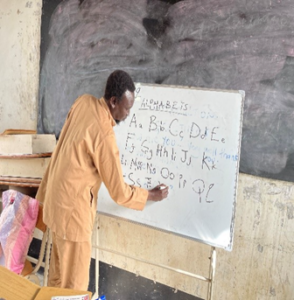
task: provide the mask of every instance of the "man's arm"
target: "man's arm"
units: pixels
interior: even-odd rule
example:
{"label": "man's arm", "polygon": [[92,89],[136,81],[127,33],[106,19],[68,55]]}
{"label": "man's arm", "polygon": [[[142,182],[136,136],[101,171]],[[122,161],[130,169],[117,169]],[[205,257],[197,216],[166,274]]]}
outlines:
{"label": "man's arm", "polygon": [[[93,157],[95,165],[101,178],[109,192],[110,195],[113,200],[120,205],[130,208],[139,210],[143,210],[147,200],[155,201],[159,201],[165,198],[168,192],[168,188],[165,185],[161,184],[150,190],[143,189],[137,186],[130,186],[124,182],[119,156],[119,151],[116,142],[114,133],[106,136],[97,149]],[[164,190],[163,187],[166,187]]]}

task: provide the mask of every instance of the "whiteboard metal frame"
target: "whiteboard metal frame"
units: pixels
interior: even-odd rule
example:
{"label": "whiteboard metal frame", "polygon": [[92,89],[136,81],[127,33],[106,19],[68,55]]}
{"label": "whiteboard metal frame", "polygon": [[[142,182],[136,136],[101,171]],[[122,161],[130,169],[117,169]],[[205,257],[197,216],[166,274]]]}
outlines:
{"label": "whiteboard metal frame", "polygon": [[[214,246],[210,246],[211,250],[209,258],[209,272],[208,277],[203,276],[198,274],[191,273],[181,269],[171,267],[167,265],[155,263],[153,262],[137,258],[133,256],[127,255],[114,250],[109,249],[99,246],[99,235],[98,222],[98,218],[96,218],[96,224],[94,229],[95,239],[95,244],[91,247],[95,249],[95,292],[91,299],[93,300],[97,300],[99,296],[99,254],[99,250],[109,252],[113,254],[121,256],[147,264],[162,268],[184,275],[189,276],[194,278],[208,283],[207,296],[206,300],[212,300],[213,292],[213,287],[216,265],[216,249]],[[111,217],[115,219],[112,215]]]}
{"label": "whiteboard metal frame", "polygon": [[[192,273],[187,271],[175,268],[169,266],[148,261],[124,254],[119,252],[99,246],[98,219],[97,217],[96,224],[94,231],[95,237],[95,244],[91,247],[95,249],[95,286],[96,290],[94,295],[92,298],[93,300],[99,297],[99,251],[104,251],[108,252],[141,262],[147,264],[166,269],[181,274],[195,278],[195,279],[204,281],[208,283],[207,296],[206,300],[212,300],[213,294],[213,286],[215,274],[216,266],[216,247],[220,247],[219,245],[202,240],[166,230],[152,226],[153,225],[144,224],[119,216],[106,213],[101,211],[97,211],[98,214],[106,215],[111,217],[115,219],[120,219],[158,230],[170,233],[174,235],[178,235],[188,239],[191,239],[197,242],[205,244],[211,247],[209,259],[209,273],[207,278],[201,275]],[[239,135],[238,152],[240,156],[241,150],[241,137],[242,133],[243,113],[244,106],[245,92],[241,90],[216,90],[205,88],[186,87],[182,86],[177,86],[157,85],[162,87],[166,87],[181,88],[198,90],[218,92],[238,92],[241,96],[240,118],[239,123]],[[232,248],[233,240],[232,242],[233,235],[234,223],[235,209],[237,196],[236,195],[237,192],[238,172],[240,161],[240,157],[237,163],[236,170],[237,174],[235,180],[234,201],[234,205],[232,218],[231,225],[231,235],[230,248]],[[143,84],[149,86],[157,86],[152,84]]]}
{"label": "whiteboard metal frame", "polygon": [[[220,89],[200,88],[188,86],[169,85],[141,83],[136,82],[136,87],[159,88],[176,88],[187,91],[210,92],[216,93],[220,93],[237,94],[241,96],[240,111],[238,110],[240,114],[240,119],[238,119],[238,126],[239,130],[237,150],[239,155],[235,169],[234,182],[234,189],[233,196],[232,211],[230,223],[229,227],[230,235],[229,240],[226,245],[222,242],[218,242],[214,240],[208,240],[199,236],[194,236],[190,235],[186,232],[181,232],[173,231],[169,229],[161,227],[157,227],[153,224],[141,222],[136,218],[130,218],[124,215],[125,214],[120,212],[116,213],[110,213],[111,209],[105,209],[104,203],[101,203],[101,199],[104,201],[103,198],[99,198],[99,193],[98,196],[100,205],[98,207],[97,212],[101,214],[125,220],[155,229],[166,232],[199,242],[209,245],[213,247],[222,248],[228,251],[231,251],[233,246],[234,224],[236,204],[237,198],[237,189],[239,169],[241,148],[243,113],[245,96],[245,92],[242,90],[228,90]],[[105,195],[100,194],[103,197],[109,197],[107,190]]]}

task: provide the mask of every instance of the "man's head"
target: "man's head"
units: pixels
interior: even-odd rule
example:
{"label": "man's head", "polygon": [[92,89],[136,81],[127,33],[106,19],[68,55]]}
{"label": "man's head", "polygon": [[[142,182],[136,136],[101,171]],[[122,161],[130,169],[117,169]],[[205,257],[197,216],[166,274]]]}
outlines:
{"label": "man's head", "polygon": [[133,105],[134,101],[134,96],[135,86],[133,81],[129,74],[121,70],[117,70],[110,74],[107,80],[104,96],[108,106],[111,114],[117,124],[121,121],[125,120],[129,113]]}

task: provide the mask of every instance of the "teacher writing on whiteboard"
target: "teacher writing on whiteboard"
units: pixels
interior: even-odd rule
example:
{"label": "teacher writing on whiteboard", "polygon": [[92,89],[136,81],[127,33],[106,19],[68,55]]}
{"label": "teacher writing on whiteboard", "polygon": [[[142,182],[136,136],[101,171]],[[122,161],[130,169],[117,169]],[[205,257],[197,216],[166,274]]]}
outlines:
{"label": "teacher writing on whiteboard", "polygon": [[83,95],[76,100],[69,112],[58,141],[37,193],[36,198],[43,203],[43,220],[52,232],[52,248],[49,271],[48,286],[51,286],[81,290],[87,290],[89,281],[89,269],[91,257],[91,238],[97,207],[97,194],[103,181],[112,199],[118,204],[136,210],[143,210],[147,200],[154,201],[160,201],[168,196],[168,188],[164,185],[160,185],[150,190],[126,184],[124,180],[113,126],[126,119],[133,105],[135,87],[132,79],[127,73],[121,70],[115,70],[107,79],[104,97],[99,99],[87,94]]}

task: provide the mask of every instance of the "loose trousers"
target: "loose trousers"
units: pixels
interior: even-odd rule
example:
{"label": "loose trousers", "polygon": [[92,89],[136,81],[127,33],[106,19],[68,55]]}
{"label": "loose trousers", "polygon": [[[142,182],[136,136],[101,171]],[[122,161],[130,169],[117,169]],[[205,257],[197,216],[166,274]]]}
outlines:
{"label": "loose trousers", "polygon": [[91,240],[84,242],[76,242],[65,240],[59,237],[54,233],[52,233],[52,247],[50,261],[48,281],[48,286],[55,287],[66,288],[78,290],[82,290],[86,291],[88,289],[89,281],[89,272],[91,257]]}

